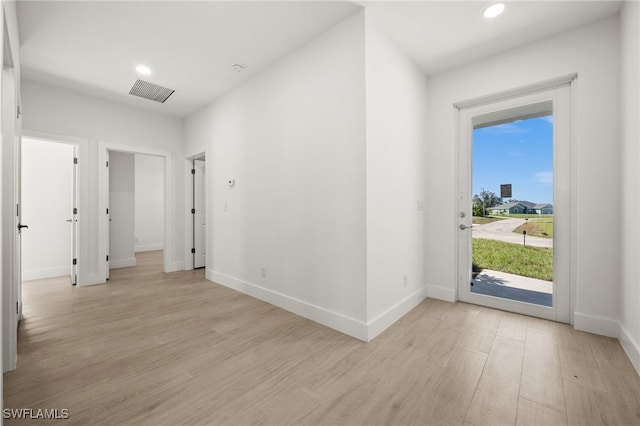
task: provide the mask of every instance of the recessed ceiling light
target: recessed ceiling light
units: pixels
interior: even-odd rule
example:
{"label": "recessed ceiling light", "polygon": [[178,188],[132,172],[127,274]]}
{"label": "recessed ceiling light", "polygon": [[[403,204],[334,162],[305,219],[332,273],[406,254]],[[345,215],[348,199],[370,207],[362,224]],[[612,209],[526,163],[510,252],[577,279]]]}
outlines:
{"label": "recessed ceiling light", "polygon": [[486,8],[483,13],[484,17],[489,19],[492,18],[499,16],[505,9],[505,4],[503,3],[495,3]]}
{"label": "recessed ceiling light", "polygon": [[151,73],[151,69],[143,65],[140,65],[136,67],[136,71],[140,74],[145,75],[150,75]]}

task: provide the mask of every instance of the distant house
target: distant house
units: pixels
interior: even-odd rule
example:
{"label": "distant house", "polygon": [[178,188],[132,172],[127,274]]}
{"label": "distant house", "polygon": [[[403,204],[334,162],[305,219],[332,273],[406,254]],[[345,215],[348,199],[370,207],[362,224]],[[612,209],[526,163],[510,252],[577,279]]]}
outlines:
{"label": "distant house", "polygon": [[516,202],[512,202],[486,209],[493,214],[553,214],[553,205],[548,203],[541,203],[537,204],[526,201],[520,201]]}

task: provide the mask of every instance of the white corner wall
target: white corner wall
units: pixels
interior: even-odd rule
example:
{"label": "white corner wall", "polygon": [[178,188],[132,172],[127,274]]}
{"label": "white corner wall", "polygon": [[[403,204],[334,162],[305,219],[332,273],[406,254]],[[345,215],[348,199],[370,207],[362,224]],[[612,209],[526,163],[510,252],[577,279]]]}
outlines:
{"label": "white corner wall", "polygon": [[[186,119],[187,153],[203,152],[206,143],[208,200],[207,217],[208,229],[207,278],[264,300],[364,340],[367,336],[366,322],[365,113],[364,13],[360,12],[340,23],[204,109]],[[231,187],[226,182],[235,178],[235,186]]]}
{"label": "white corner wall", "polygon": [[184,168],[183,119],[148,111],[111,101],[100,99],[77,92],[32,81],[26,80],[22,82],[23,120],[23,130],[88,140],[87,164],[79,164],[80,169],[87,168],[87,179],[80,184],[86,188],[88,212],[79,211],[80,217],[85,220],[86,232],[81,235],[79,265],[87,274],[88,278],[84,285],[105,282],[99,267],[105,268],[97,242],[100,221],[105,217],[98,211],[99,197],[98,172],[98,144],[103,142],[140,150],[166,151],[172,154],[173,178],[169,183],[172,196],[173,220],[169,225],[171,232],[167,239],[172,245],[172,256],[169,260],[169,270],[179,270],[184,268],[184,197],[176,195],[176,188],[184,188]]}
{"label": "white corner wall", "polygon": [[109,267],[113,269],[136,266],[135,249],[135,158],[134,154],[111,151],[109,155],[109,216],[110,220],[109,227]]}
{"label": "white corner wall", "polygon": [[455,245],[457,230],[455,182],[457,165],[454,130],[454,103],[578,72],[577,91],[575,99],[575,150],[577,181],[577,215],[576,232],[578,241],[573,241],[576,252],[577,293],[575,297],[574,321],[576,328],[616,336],[620,290],[619,285],[619,229],[617,220],[606,220],[606,209],[594,209],[594,198],[599,206],[611,206],[616,212],[620,203],[618,170],[620,158],[619,139],[619,44],[618,17],[614,16],[512,50],[429,78],[428,89],[429,142],[427,175],[429,200],[437,200],[437,207],[426,210],[426,261],[429,295],[455,301],[456,293],[456,258]]}
{"label": "white corner wall", "polygon": [[164,241],[164,162],[161,157],[149,155],[135,154],[135,252],[162,250]]}
{"label": "white corner wall", "polygon": [[623,4],[620,15],[621,57],[621,84],[620,88],[621,104],[621,174],[620,189],[621,193],[620,218],[621,237],[620,246],[620,342],[639,373],[640,373],[640,224],[638,217],[640,210],[640,98],[640,4],[636,1],[628,1]]}
{"label": "white corner wall", "polygon": [[423,201],[426,194],[427,92],[427,77],[380,30],[373,19],[367,14],[365,33],[366,55],[366,190],[367,210],[367,318],[369,325],[369,339],[373,338],[411,309],[426,297],[424,273],[424,209],[430,206]]}
{"label": "white corner wall", "polygon": [[65,220],[72,218],[73,198],[73,168],[74,148],[70,145],[37,140],[22,139],[22,221],[30,227],[22,232],[22,281],[67,275],[71,273],[72,252],[71,254],[72,225]]}

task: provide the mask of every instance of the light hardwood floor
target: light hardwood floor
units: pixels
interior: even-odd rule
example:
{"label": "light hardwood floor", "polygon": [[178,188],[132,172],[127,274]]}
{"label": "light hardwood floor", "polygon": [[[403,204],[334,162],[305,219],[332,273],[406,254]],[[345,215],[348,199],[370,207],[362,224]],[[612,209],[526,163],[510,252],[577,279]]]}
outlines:
{"label": "light hardwood floor", "polygon": [[60,278],[24,283],[24,320],[20,325],[18,369],[4,375],[4,408],[68,408],[71,417],[62,424],[123,424],[142,425],[243,424],[464,425],[640,425],[640,380],[616,340],[576,331],[569,326],[461,303],[451,304],[429,298],[369,344],[364,343],[273,306],[204,280],[203,270],[162,274],[160,252],[140,253],[137,267],[112,271],[109,284],[76,289]]}

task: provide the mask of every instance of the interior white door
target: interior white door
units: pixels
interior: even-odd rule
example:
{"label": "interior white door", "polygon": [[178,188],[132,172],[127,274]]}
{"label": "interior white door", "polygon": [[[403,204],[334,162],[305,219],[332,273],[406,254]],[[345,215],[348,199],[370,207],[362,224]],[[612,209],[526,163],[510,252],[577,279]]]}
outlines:
{"label": "interior white door", "polygon": [[[467,302],[563,322],[570,322],[571,267],[571,111],[571,86],[567,83],[531,93],[490,101],[486,101],[459,109],[458,181],[458,219],[457,223],[458,241],[458,299]],[[553,286],[551,307],[471,292],[472,272],[472,150],[474,126],[510,122],[517,119],[542,113],[546,109],[553,114],[553,197],[554,201],[553,272]]]}
{"label": "interior white door", "polygon": [[106,280],[109,280],[110,272],[109,254],[110,244],[110,221],[111,223],[109,205],[110,184],[109,157],[109,152],[107,149],[106,154],[106,161],[105,165],[106,171],[106,209],[105,213],[106,229],[106,240],[105,244],[106,248],[106,267],[105,276]]}
{"label": "interior white door", "polygon": [[194,203],[193,207],[195,211],[193,215],[194,223],[193,227],[194,233],[194,246],[195,250],[194,257],[194,268],[200,268],[205,267],[206,263],[206,174],[205,161],[201,160],[194,160],[194,168],[195,172],[193,176],[194,178]]}
{"label": "interior white door", "polygon": [[78,285],[78,215],[77,188],[78,166],[78,151],[75,145],[73,148],[72,179],[71,197],[72,199],[71,214],[71,230],[70,234],[71,242],[71,272],[70,270],[71,281],[73,285]]}

